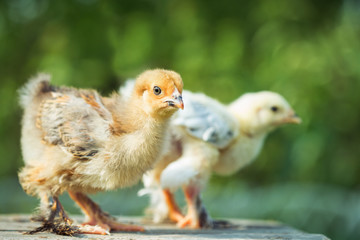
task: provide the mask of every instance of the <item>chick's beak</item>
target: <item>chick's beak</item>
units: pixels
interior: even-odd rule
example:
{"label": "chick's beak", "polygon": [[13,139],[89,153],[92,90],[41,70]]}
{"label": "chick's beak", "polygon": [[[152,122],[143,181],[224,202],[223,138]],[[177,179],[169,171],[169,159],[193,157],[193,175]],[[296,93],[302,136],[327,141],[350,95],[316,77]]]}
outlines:
{"label": "chick's beak", "polygon": [[167,102],[169,106],[171,106],[179,108],[184,109],[184,104],[182,98],[182,96],[179,91],[175,88],[175,89],[172,95],[172,98],[168,98],[168,99],[164,101]]}
{"label": "chick's beak", "polygon": [[[173,95],[173,99],[169,101],[168,102],[169,105],[171,106],[171,105],[182,109],[183,111],[184,107],[184,104],[182,99],[182,95],[180,94],[176,95]],[[171,103],[169,102],[172,101]]]}
{"label": "chick's beak", "polygon": [[176,107],[181,108],[183,111],[184,107],[184,104],[182,99],[182,95],[178,94],[180,95],[174,97],[175,101],[174,102]]}
{"label": "chick's beak", "polygon": [[300,124],[302,121],[301,119],[295,112],[291,111],[289,115],[287,115],[289,116],[283,119],[284,123],[296,124]]}

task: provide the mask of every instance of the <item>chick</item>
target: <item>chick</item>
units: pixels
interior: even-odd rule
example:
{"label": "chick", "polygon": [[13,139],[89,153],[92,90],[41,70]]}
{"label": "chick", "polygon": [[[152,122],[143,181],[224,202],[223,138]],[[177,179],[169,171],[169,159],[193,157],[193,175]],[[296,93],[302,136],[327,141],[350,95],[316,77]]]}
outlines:
{"label": "chick", "polygon": [[[75,233],[109,234],[110,230],[121,231],[144,231],[143,227],[118,223],[89,198],[86,194],[130,186],[134,184],[140,180],[144,172],[150,169],[157,160],[166,141],[166,133],[170,117],[179,109],[184,107],[182,97],[183,82],[179,74],[168,70],[157,69],[146,71],[138,76],[130,96],[122,98],[117,92],[108,97],[102,97],[94,90],[52,86],[48,75],[41,74],[27,83],[20,91],[20,103],[24,111],[22,122],[22,133],[21,142],[23,158],[25,163],[19,174],[20,182],[26,193],[40,197],[40,206],[48,215],[44,220],[44,225],[31,233],[47,230],[60,234],[71,235]],[[71,227],[72,222],[67,216],[57,197],[65,191],[69,193],[70,197],[77,203],[89,220],[79,227]]]}
{"label": "chick", "polygon": [[[202,94],[196,94],[184,91],[184,98],[187,109],[178,113],[171,123],[172,143],[169,147],[168,151],[156,165],[154,169],[146,173],[143,178],[145,188],[140,191],[139,195],[149,194],[151,199],[150,208],[155,222],[159,222],[167,218],[177,223],[180,228],[188,225],[192,228],[201,228],[214,227],[215,222],[210,218],[201,202],[200,193],[205,187],[210,177],[213,172],[222,175],[229,175],[233,174],[254,160],[261,150],[265,139],[268,134],[279,126],[290,123],[300,123],[301,121],[284,98],[276,93],[265,91],[245,94],[232,103],[226,106]],[[184,216],[177,205],[173,196],[173,192],[182,186],[188,210],[186,215]]]}

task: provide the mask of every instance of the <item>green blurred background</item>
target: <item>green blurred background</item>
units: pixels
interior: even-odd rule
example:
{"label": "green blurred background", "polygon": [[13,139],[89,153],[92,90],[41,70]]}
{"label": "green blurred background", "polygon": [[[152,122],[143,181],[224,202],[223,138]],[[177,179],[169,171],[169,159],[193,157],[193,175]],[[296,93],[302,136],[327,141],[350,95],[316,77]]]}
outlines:
{"label": "green blurred background", "polygon": [[[334,239],[360,239],[360,196],[359,191],[360,175],[360,92],[360,5],[358,1],[264,0],[241,1],[237,0],[209,1],[172,0],[112,1],[83,0],[63,1],[37,0],[2,0],[0,4],[0,168],[0,213],[29,213],[37,206],[37,200],[24,194],[17,180],[17,172],[22,163],[19,143],[21,110],[18,105],[17,89],[30,77],[41,71],[52,73],[54,84],[65,84],[80,87],[96,88],[106,95],[116,88],[127,78],[136,76],[145,69],[157,67],[172,69],[182,74],[186,89],[200,91],[227,103],[248,91],[270,90],[278,92],[286,97],[303,120],[303,125],[284,127],[271,134],[256,162],[232,177],[214,177],[203,195],[205,204],[214,217],[228,217],[278,220],[308,232],[322,233]],[[113,214],[141,215],[147,203],[147,199],[135,196],[141,184],[133,188],[95,195],[94,199]],[[72,213],[80,213],[67,196],[63,196],[64,206]]]}

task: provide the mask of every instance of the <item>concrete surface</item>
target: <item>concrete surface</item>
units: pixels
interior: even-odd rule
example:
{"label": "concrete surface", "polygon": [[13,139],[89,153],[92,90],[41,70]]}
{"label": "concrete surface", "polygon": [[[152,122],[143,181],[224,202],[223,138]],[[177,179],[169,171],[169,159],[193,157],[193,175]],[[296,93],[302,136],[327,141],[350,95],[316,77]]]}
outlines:
{"label": "concrete surface", "polygon": [[[313,234],[305,233],[277,222],[271,221],[247,220],[229,219],[236,227],[229,229],[198,230],[184,229],[177,229],[174,225],[169,223],[165,224],[154,224],[139,217],[118,217],[118,221],[126,223],[133,223],[145,226],[146,232],[140,233],[118,232],[112,232],[111,235],[104,236],[96,235],[77,235],[73,237],[62,236],[51,233],[39,233],[32,235],[23,234],[24,232],[32,230],[41,225],[30,221],[30,215],[0,215],[0,239],[62,239],[78,238],[107,240],[110,239],[133,240],[137,239],[142,240],[164,240],[173,239],[177,240],[194,239],[204,239],[208,240],[221,239],[283,239],[290,240],[294,239],[305,240],[327,240],[328,238],[320,234]],[[78,222],[81,222],[82,216],[70,216]]]}

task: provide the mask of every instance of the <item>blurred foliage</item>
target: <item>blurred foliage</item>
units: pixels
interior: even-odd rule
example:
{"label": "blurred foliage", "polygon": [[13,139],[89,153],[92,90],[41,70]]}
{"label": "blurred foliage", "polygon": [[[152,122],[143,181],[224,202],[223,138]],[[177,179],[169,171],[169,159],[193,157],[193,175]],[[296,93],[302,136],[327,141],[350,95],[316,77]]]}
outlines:
{"label": "blurred foliage", "polygon": [[[0,176],[2,192],[7,191],[12,196],[21,196],[8,187],[22,163],[19,143],[21,111],[17,103],[17,89],[40,70],[53,74],[53,83],[83,87],[96,88],[106,94],[116,89],[126,78],[135,76],[145,69],[154,67],[169,68],[181,73],[187,90],[201,91],[226,103],[249,91],[270,90],[278,92],[286,97],[303,120],[303,125],[287,127],[272,133],[257,161],[230,179],[214,178],[212,184],[216,185],[222,182],[247,182],[248,186],[243,192],[229,184],[228,191],[240,197],[250,191],[248,198],[257,197],[253,189],[269,189],[270,196],[279,196],[275,202],[283,203],[281,188],[287,193],[292,192],[286,183],[295,183],[299,191],[307,196],[301,186],[324,186],[326,194],[310,194],[313,200],[334,203],[321,211],[313,210],[311,201],[302,202],[300,207],[283,214],[281,220],[313,232],[320,232],[342,239],[352,239],[344,226],[331,224],[319,226],[316,221],[327,222],[330,212],[335,220],[342,211],[342,201],[337,201],[343,190],[358,200],[360,166],[359,162],[360,124],[360,40],[360,5],[357,0],[329,1],[294,0],[212,1],[168,0],[152,1],[148,0],[134,1],[67,0],[63,1],[37,0],[2,0],[0,4],[0,142]],[[279,209],[283,212],[288,210],[274,207],[272,214],[263,211],[267,201],[260,208],[250,199],[248,207],[259,212],[248,216],[259,218],[276,218]],[[359,225],[360,217],[354,217],[356,211],[347,210],[343,215],[349,220],[349,224]],[[26,211],[13,202],[2,212]],[[317,215],[298,223],[295,219],[305,212]],[[217,210],[217,216],[227,216],[225,211]],[[233,217],[248,217],[240,212]],[[209,197],[213,188],[208,187]],[[272,187],[283,184],[283,188]],[[360,237],[352,235],[353,239]]]}

